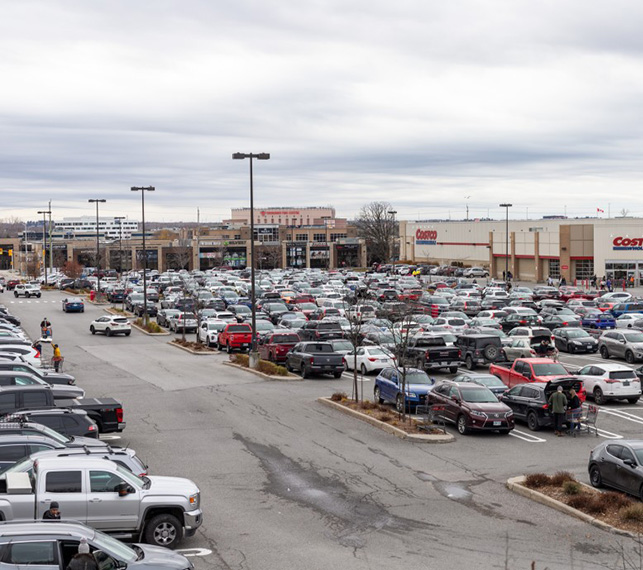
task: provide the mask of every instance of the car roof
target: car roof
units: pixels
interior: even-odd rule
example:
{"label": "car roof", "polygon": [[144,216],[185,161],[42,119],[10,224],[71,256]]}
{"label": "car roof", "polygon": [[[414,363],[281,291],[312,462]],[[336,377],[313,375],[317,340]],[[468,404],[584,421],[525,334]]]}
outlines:
{"label": "car roof", "polygon": [[46,522],[38,521],[8,522],[0,522],[0,538],[28,536],[34,538],[38,536],[46,537],[57,536],[71,536],[75,538],[84,537],[92,541],[96,533],[93,529],[79,522],[66,520],[64,521]]}
{"label": "car roof", "polygon": [[632,371],[632,369],[624,364],[612,363],[595,363],[590,366],[595,366],[603,369],[606,371]]}

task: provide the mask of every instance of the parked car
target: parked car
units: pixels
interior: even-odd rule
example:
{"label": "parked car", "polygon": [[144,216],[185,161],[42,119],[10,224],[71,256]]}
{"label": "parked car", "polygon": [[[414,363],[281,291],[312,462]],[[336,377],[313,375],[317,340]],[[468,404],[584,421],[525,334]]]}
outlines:
{"label": "parked car", "polygon": [[616,319],[609,313],[605,312],[601,314],[597,314],[593,313],[584,315],[581,321],[582,327],[596,329],[612,329],[616,328]]}
{"label": "parked car", "polygon": [[435,386],[428,396],[429,404],[438,404],[444,407],[442,414],[444,420],[455,424],[459,432],[464,435],[474,430],[481,431],[496,431],[507,434],[514,428],[514,414],[510,407],[500,401],[489,388],[469,382],[456,382],[449,380],[443,380]]}
{"label": "parked car", "polygon": [[91,334],[96,334],[97,332],[101,332],[108,336],[119,334],[122,334],[129,337],[131,333],[131,325],[129,321],[126,317],[111,315],[105,315],[91,322],[89,331],[90,330]]}
{"label": "parked car", "polygon": [[503,347],[507,360],[511,362],[515,361],[518,358],[525,358],[536,357],[537,355],[535,348],[531,343],[529,338],[525,337],[517,337],[511,339],[511,344]]}
{"label": "parked car", "polygon": [[344,359],[343,355],[334,352],[331,344],[327,342],[300,342],[287,354],[286,367],[289,371],[299,371],[303,378],[307,378],[314,374],[331,374],[336,378],[340,378],[344,370]]}
{"label": "parked car", "polygon": [[462,363],[460,348],[448,346],[444,337],[436,334],[423,334],[415,337],[408,340],[406,349],[403,355],[406,363],[416,368],[423,370],[431,370],[448,368],[451,373],[455,373],[457,369]]}
{"label": "parked car", "polygon": [[582,328],[578,328],[566,327],[567,328],[556,329],[552,332],[555,347],[559,350],[570,353],[596,353],[598,350],[598,342],[595,338]]}
{"label": "parked car", "polygon": [[249,350],[252,342],[252,329],[250,324],[246,323],[227,323],[218,336],[217,342],[219,350],[225,350],[229,353],[236,349],[239,350]]}
{"label": "parked car", "polygon": [[171,319],[176,316],[181,312],[177,309],[167,308],[163,308],[158,311],[156,318],[158,325],[169,329],[169,324]]}
{"label": "parked car", "polygon": [[507,357],[503,349],[501,339],[494,335],[489,335],[466,332],[459,336],[456,342],[456,346],[460,351],[460,359],[463,360],[467,369],[472,370],[476,367],[487,365],[493,362],[507,361]]}
{"label": "parked car", "polygon": [[38,368],[41,367],[41,353],[35,348],[31,346],[6,344],[2,343],[2,339],[0,339],[0,355],[5,354],[20,356],[24,361],[33,366]]}
{"label": "parked car", "polygon": [[550,395],[557,391],[558,386],[562,386],[566,397],[570,397],[569,389],[573,388],[578,392],[581,388],[580,381],[576,378],[562,378],[542,383],[519,384],[510,389],[500,396],[500,400],[512,409],[516,420],[524,422],[530,430],[535,431],[543,427],[550,427],[554,425],[554,420],[548,404]]}
{"label": "parked car", "polygon": [[[536,382],[546,382],[562,378],[569,378],[571,375],[563,365],[548,358],[517,358],[511,366],[502,363],[496,364],[492,364],[488,371],[499,378],[510,388],[518,384]],[[585,397],[584,391],[580,391],[579,396],[583,401]]]}
{"label": "parked car", "polygon": [[455,382],[472,382],[487,387],[498,397],[507,391],[507,386],[499,379],[493,375],[485,373],[468,372],[468,373],[459,374],[452,380]]}
{"label": "parked car", "polygon": [[297,344],[301,341],[297,333],[284,331],[274,333],[260,338],[258,344],[258,350],[260,358],[266,360],[273,362],[286,362],[288,352]]}
{"label": "parked car", "polygon": [[609,440],[601,443],[591,451],[588,466],[589,477],[591,485],[598,488],[606,486],[628,493],[641,499],[643,494],[643,440],[627,440],[623,439],[618,441]]}
{"label": "parked car", "polygon": [[95,421],[93,421],[85,410],[78,409],[60,408],[52,407],[47,409],[33,408],[14,410],[9,415],[4,418],[13,421],[22,421],[39,423],[48,427],[64,435],[71,437],[99,438],[99,430]]}
{"label": "parked car", "polygon": [[179,312],[170,319],[169,326],[170,331],[177,332],[193,333],[197,331],[198,323],[195,314],[191,312]]}
{"label": "parked car", "polygon": [[25,372],[32,375],[49,384],[53,385],[57,384],[62,385],[67,385],[71,386],[75,385],[75,380],[74,376],[60,372],[56,372],[52,369],[41,369],[34,366],[23,361],[18,361],[11,359],[0,358],[0,371],[6,371]]}
{"label": "parked car", "polygon": [[[401,413],[404,408],[404,400],[409,411],[413,412],[418,405],[427,405],[428,394],[433,388],[435,384],[435,379],[431,378],[422,370],[407,367],[403,383],[401,377],[401,372],[391,365],[390,367],[382,369],[375,379],[374,392],[374,400],[379,403],[390,402],[394,402],[397,410]],[[406,390],[406,398],[404,398],[404,382]]]}
{"label": "parked car", "polygon": [[81,387],[64,384],[59,384],[53,385],[49,383],[39,374],[32,374],[28,372],[9,370],[4,370],[0,368],[0,386],[29,386],[34,385],[45,386],[51,388],[55,400],[61,400],[73,398],[85,398],[85,392]]}
{"label": "parked car", "polygon": [[544,316],[542,322],[542,326],[547,328],[551,330],[557,329],[565,327],[572,327],[577,328],[581,326],[581,319],[576,315],[573,316],[569,315],[553,315],[549,314]]}
{"label": "parked car", "polygon": [[379,371],[386,367],[394,365],[395,359],[391,353],[380,347],[374,346],[363,346],[351,351],[344,356],[345,365],[347,370],[351,370],[358,369],[364,375],[374,371]]}
{"label": "parked car", "polygon": [[609,331],[602,334],[598,341],[598,348],[602,357],[606,359],[613,357],[621,357],[631,364],[637,361],[643,360],[643,332],[636,330],[618,330],[614,331]]}
{"label": "parked car", "polygon": [[624,365],[613,363],[598,363],[584,366],[576,372],[577,377],[582,381],[586,392],[592,396],[596,404],[603,405],[607,400],[626,399],[631,404],[636,404],[641,396],[641,382],[635,371]]}
{"label": "parked car", "polygon": [[198,337],[200,341],[210,347],[218,346],[218,338],[219,334],[229,323],[225,321],[213,319],[209,319],[202,322],[198,330]]}

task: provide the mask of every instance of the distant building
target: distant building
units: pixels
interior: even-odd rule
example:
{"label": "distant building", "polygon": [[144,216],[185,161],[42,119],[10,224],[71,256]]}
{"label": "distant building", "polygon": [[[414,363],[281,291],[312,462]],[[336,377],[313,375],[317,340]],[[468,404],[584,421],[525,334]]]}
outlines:
{"label": "distant building", "polygon": [[[55,221],[53,231],[57,236],[61,235],[70,239],[80,238],[90,236],[95,236],[96,232],[96,216],[83,216],[75,218],[65,218],[61,221]],[[102,238],[108,240],[115,240],[119,239],[121,229],[119,222],[122,223],[122,239],[130,239],[132,235],[138,232],[138,221],[125,219],[121,220],[107,217],[99,217],[99,232]]]}
{"label": "distant building", "polygon": [[[321,225],[325,223],[324,220],[331,220],[335,219],[335,209],[331,207],[309,207],[305,208],[291,207],[281,207],[259,208],[255,207],[254,210],[255,217],[254,224],[274,224],[286,226],[302,226]],[[223,221],[233,224],[250,224],[250,208],[235,208],[231,210],[231,219]]]}

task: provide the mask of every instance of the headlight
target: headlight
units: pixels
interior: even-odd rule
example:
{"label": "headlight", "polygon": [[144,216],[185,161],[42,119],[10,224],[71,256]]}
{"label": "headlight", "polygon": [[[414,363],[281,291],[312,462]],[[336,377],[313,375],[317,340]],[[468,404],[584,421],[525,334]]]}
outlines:
{"label": "headlight", "polygon": [[582,344],[580,341],[577,340],[573,341],[574,346],[575,345],[579,345]]}
{"label": "headlight", "polygon": [[200,493],[198,492],[188,497],[189,498],[189,502],[192,509],[198,509],[200,505]]}
{"label": "headlight", "polygon": [[505,418],[509,418],[513,416],[513,411],[509,411],[505,413]]}
{"label": "headlight", "polygon": [[484,413],[479,411],[473,410],[470,411],[470,412],[472,416],[480,418],[487,418],[487,415]]}
{"label": "headlight", "polygon": [[407,397],[410,398],[415,398],[413,399],[417,398],[417,395],[414,393],[408,392],[410,393],[407,393]]}

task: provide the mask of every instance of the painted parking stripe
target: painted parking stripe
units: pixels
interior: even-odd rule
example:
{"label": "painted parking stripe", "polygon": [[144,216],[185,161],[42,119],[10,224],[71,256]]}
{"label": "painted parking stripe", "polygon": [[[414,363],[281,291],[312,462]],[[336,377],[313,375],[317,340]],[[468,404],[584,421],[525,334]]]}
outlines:
{"label": "painted parking stripe", "polygon": [[599,408],[599,412],[615,416],[619,418],[634,422],[634,423],[643,424],[643,419],[628,412],[622,411],[610,410]]}
{"label": "painted parking stripe", "polygon": [[178,549],[174,551],[179,553],[186,557],[209,556],[207,555],[213,554],[211,550],[203,548],[189,548],[185,549]]}
{"label": "painted parking stripe", "polygon": [[509,435],[530,443],[542,443],[548,441],[538,437],[532,434],[524,432],[515,429],[511,431],[510,430]]}
{"label": "painted parking stripe", "polygon": [[623,436],[621,435],[608,432],[599,428],[597,428],[598,435],[605,438],[610,439],[623,439]]}

